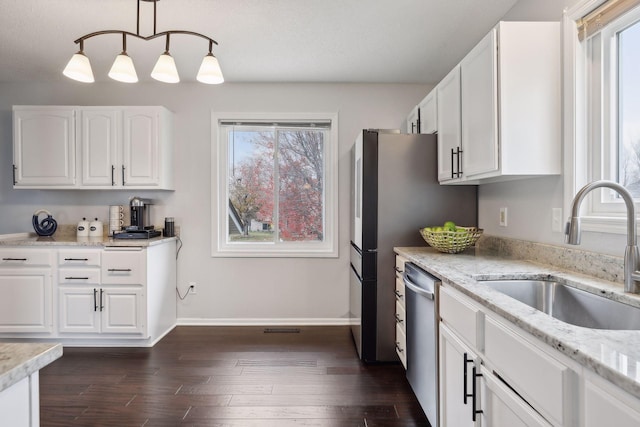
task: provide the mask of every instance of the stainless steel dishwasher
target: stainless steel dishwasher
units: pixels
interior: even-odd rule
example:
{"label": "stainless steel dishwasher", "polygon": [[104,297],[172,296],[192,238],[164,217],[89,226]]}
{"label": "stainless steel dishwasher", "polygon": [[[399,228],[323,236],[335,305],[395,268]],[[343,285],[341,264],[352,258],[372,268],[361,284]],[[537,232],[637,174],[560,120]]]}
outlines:
{"label": "stainless steel dishwasher", "polygon": [[411,263],[406,263],[404,275],[405,293],[406,322],[407,378],[420,404],[432,427],[438,427],[438,375],[437,371],[438,337],[438,325],[436,313],[436,287],[440,280]]}

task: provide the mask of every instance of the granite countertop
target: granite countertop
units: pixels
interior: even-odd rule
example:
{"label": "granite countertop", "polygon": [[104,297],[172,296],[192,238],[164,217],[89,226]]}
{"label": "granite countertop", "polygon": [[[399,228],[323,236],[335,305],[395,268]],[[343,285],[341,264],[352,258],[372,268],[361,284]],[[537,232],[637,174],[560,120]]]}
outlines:
{"label": "granite countertop", "polygon": [[6,389],[35,372],[41,369],[62,356],[63,348],[61,344],[39,343],[0,343],[0,392]]}
{"label": "granite countertop", "polygon": [[172,241],[178,239],[175,237],[167,237],[161,236],[149,239],[114,239],[108,236],[96,237],[78,237],[74,234],[62,233],[56,233],[52,236],[48,237],[38,236],[34,233],[17,233],[19,234],[0,235],[0,247],[7,246],[83,246],[106,247],[147,247]]}
{"label": "granite countertop", "polygon": [[586,368],[607,379],[640,399],[640,331],[601,330],[579,327],[562,322],[513,299],[483,284],[480,280],[504,278],[509,279],[527,278],[540,279],[550,276],[572,286],[635,306],[640,307],[640,295],[624,294],[622,284],[593,277],[545,264],[506,257],[493,252],[473,248],[459,254],[443,254],[429,247],[402,247],[395,251],[487,308],[518,326]]}

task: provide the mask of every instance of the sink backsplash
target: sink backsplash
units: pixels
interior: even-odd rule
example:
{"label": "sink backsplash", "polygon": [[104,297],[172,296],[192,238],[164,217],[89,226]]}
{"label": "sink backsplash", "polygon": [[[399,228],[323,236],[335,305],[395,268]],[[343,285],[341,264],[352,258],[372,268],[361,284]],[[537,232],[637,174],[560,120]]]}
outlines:
{"label": "sink backsplash", "polygon": [[483,235],[476,244],[476,248],[482,252],[493,252],[499,255],[528,260],[554,266],[610,281],[620,283],[624,282],[623,278],[624,262],[622,257],[618,257],[576,249],[572,247],[565,247],[488,235]]}

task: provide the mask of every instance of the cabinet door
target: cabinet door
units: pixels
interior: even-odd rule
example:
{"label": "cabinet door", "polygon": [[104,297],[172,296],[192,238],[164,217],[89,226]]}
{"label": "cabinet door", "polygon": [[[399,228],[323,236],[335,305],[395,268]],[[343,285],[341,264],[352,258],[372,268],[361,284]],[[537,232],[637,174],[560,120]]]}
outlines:
{"label": "cabinet door", "polygon": [[52,286],[51,271],[47,269],[3,269],[0,273],[0,333],[49,333],[53,332],[52,309]]}
{"label": "cabinet door", "polygon": [[494,29],[460,62],[461,90],[461,116],[463,157],[462,158],[463,170],[466,177],[497,171],[499,167],[498,155],[497,104],[497,55],[496,30]]}
{"label": "cabinet door", "polygon": [[418,122],[419,113],[419,109],[418,106],[417,106],[412,109],[407,118],[407,127],[406,131],[408,134],[412,134],[419,133]]}
{"label": "cabinet door", "polygon": [[482,367],[482,418],[484,426],[499,427],[551,427],[551,425],[534,410],[519,396],[511,389],[503,383],[488,370]]}
{"label": "cabinet door", "polygon": [[99,298],[99,288],[91,286],[73,287],[64,287],[60,286],[58,294],[59,302],[59,332],[64,333],[100,333]]}
{"label": "cabinet door", "polygon": [[438,177],[439,181],[444,181],[451,180],[458,177],[457,173],[459,170],[457,165],[458,159],[456,155],[452,155],[452,151],[456,152],[457,149],[461,147],[461,124],[460,117],[461,113],[460,86],[460,69],[457,65],[438,85],[436,89],[437,97],[438,160]]}
{"label": "cabinet door", "polygon": [[[449,329],[444,325],[440,324],[439,346],[439,367],[440,427],[480,427],[480,417],[477,413],[475,422],[472,415],[474,398],[479,411],[480,407],[480,395],[472,396],[474,382],[479,385],[479,380],[472,375],[474,365],[478,371],[480,366],[476,366],[476,355]],[[465,364],[465,359],[469,361]]]}
{"label": "cabinet door", "polygon": [[585,427],[609,426],[624,427],[636,427],[640,425],[640,401],[635,397],[631,395],[599,377],[588,372],[585,372],[584,387],[584,398],[582,406]]}
{"label": "cabinet door", "polygon": [[102,333],[129,334],[144,334],[146,328],[144,323],[145,313],[145,307],[143,291],[141,287],[129,287],[125,288],[115,287],[104,287],[100,290],[99,301],[101,304],[101,313]]}
{"label": "cabinet door", "polygon": [[420,119],[420,133],[425,134],[434,134],[437,130],[437,101],[436,90],[434,89],[419,103]]}
{"label": "cabinet door", "polygon": [[149,109],[125,108],[123,112],[123,126],[124,130],[123,141],[122,169],[121,174],[124,179],[123,186],[158,186],[160,182],[160,149],[159,128],[160,114],[157,109]]}
{"label": "cabinet door", "polygon": [[13,125],[14,129],[14,187],[71,187],[75,185],[75,114],[73,108],[34,108],[14,109]]}
{"label": "cabinet door", "polygon": [[80,123],[78,131],[80,136],[82,179],[82,186],[114,186],[121,182],[120,167],[121,163],[118,159],[117,147],[122,144],[121,129],[119,123],[119,111],[114,109],[98,110],[80,110]]}

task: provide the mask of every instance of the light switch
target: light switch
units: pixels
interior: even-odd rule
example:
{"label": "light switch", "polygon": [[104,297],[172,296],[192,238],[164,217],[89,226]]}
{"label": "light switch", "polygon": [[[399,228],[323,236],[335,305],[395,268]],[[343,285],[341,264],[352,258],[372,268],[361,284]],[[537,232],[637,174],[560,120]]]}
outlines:
{"label": "light switch", "polygon": [[507,227],[507,209],[506,207],[502,207],[500,208],[499,221],[499,225],[503,227]]}
{"label": "light switch", "polygon": [[561,208],[552,208],[552,231],[555,232],[563,232],[562,210]]}

